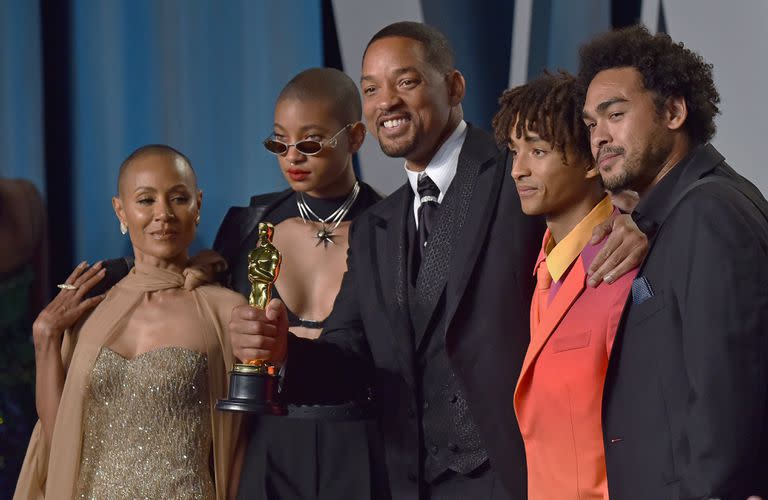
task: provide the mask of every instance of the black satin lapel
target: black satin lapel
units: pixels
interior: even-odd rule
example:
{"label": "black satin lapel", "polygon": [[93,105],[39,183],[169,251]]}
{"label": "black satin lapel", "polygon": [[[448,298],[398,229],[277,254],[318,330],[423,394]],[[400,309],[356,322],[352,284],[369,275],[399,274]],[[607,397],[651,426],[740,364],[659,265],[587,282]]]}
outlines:
{"label": "black satin lapel", "polygon": [[412,213],[412,199],[409,195],[410,189],[409,185],[407,191],[402,189],[392,194],[387,201],[393,202],[391,212],[383,217],[377,215],[371,244],[373,271],[378,278],[379,286],[377,286],[378,300],[385,305],[391,324],[391,338],[395,349],[401,362],[406,379],[410,384],[414,386],[413,363],[413,332],[410,320],[408,305],[407,268],[407,216]]}
{"label": "black satin lapel", "polygon": [[[486,205],[481,198],[487,195],[474,192],[480,169],[496,151],[492,143],[489,150],[484,141],[476,139],[475,130],[470,128],[458,160],[457,172],[440,206],[437,224],[429,238],[429,242],[418,275],[416,289],[419,314],[413,316],[416,346],[420,345],[446,284],[452,273],[459,272],[464,265],[463,261],[456,261],[454,253],[458,246],[465,246],[470,244],[465,235],[465,228],[473,232],[467,225],[468,215],[473,206]],[[460,266],[452,266],[452,262],[461,262]]]}
{"label": "black satin lapel", "polygon": [[255,230],[259,222],[261,222],[264,216],[267,207],[263,206],[256,207],[247,207],[247,212],[240,227],[238,242],[238,248],[241,247],[250,234]]}
{"label": "black satin lapel", "polygon": [[232,262],[237,252],[242,246],[250,231],[252,231],[258,221],[260,215],[263,211],[263,207],[252,207],[234,207],[230,208],[223,221],[214,243],[213,249],[220,253],[228,262]]}
{"label": "black satin lapel", "polygon": [[257,227],[258,223],[264,221],[269,223],[268,217],[275,207],[288,197],[293,195],[293,191],[289,189],[282,192],[277,195],[267,204],[251,205],[243,209],[243,212],[239,215],[237,223],[238,233],[237,245],[235,248],[239,250],[249,236]]}

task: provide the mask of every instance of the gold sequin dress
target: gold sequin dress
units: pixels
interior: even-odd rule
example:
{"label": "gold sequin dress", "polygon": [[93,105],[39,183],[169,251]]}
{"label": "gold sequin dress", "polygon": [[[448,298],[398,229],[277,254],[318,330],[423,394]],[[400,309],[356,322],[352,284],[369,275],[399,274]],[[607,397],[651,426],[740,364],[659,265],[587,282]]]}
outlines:
{"label": "gold sequin dress", "polygon": [[92,371],[87,395],[81,461],[76,498],[95,499],[215,499],[215,493],[209,464],[211,448],[210,404],[208,394],[208,362],[205,354],[180,347],[165,347],[150,351],[129,361],[106,347],[102,347]]}

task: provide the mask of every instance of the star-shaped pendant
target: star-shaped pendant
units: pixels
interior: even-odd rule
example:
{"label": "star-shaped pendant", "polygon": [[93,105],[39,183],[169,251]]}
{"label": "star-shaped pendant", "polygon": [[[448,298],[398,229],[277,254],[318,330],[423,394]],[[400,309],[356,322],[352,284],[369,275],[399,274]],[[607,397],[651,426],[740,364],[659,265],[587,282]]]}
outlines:
{"label": "star-shaped pendant", "polygon": [[335,245],[334,239],[338,235],[334,235],[332,229],[328,229],[325,225],[319,230],[318,230],[314,238],[318,240],[315,246],[318,246],[322,243],[326,249],[329,243]]}

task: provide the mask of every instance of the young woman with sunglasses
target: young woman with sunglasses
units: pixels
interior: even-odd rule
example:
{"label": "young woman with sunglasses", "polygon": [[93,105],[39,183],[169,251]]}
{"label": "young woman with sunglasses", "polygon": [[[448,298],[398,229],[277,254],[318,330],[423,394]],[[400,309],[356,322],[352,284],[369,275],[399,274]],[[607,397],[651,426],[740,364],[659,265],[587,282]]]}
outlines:
{"label": "young woman with sunglasses", "polygon": [[[349,225],[354,218],[381,198],[370,186],[356,179],[351,159],[363,142],[366,130],[361,121],[361,106],[357,86],[344,73],[331,69],[311,69],[298,74],[283,89],[275,106],[273,133],[264,141],[265,148],[274,154],[291,189],[252,197],[249,207],[231,207],[222,224],[213,247],[229,262],[231,287],[246,296],[251,291],[246,272],[248,252],[256,245],[258,222],[267,221],[275,225],[274,244],[282,253],[283,261],[273,295],[281,298],[288,308],[291,332],[311,339],[318,337],[331,310],[345,271]],[[374,498],[385,493],[372,472],[369,443],[375,436],[372,422],[358,421],[325,422],[319,409],[317,417],[308,419],[274,418],[252,419],[249,445],[240,482],[239,498],[273,499],[292,498]]]}

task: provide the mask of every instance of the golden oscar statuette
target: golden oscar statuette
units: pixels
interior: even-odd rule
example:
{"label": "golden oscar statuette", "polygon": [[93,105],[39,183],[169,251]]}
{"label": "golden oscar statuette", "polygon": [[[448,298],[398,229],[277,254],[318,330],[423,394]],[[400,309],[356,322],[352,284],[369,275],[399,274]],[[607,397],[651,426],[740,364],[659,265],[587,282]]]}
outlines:
{"label": "golden oscar statuette", "polygon": [[[276,401],[278,375],[276,366],[266,360],[253,359],[242,363],[235,364],[230,374],[230,378],[228,399],[218,399],[216,406],[217,410],[277,415],[285,415],[285,408]],[[270,300],[272,287],[279,274],[282,256],[272,242],[274,227],[271,223],[261,222],[259,226],[259,236],[257,246],[248,254],[248,276],[252,289],[249,299],[250,306],[264,310]]]}

